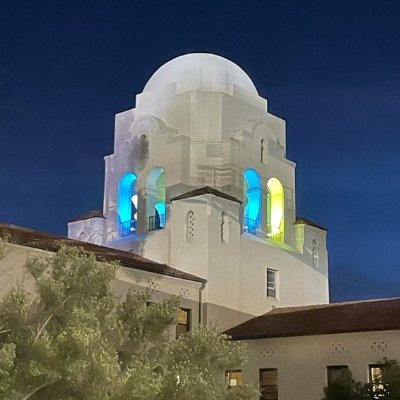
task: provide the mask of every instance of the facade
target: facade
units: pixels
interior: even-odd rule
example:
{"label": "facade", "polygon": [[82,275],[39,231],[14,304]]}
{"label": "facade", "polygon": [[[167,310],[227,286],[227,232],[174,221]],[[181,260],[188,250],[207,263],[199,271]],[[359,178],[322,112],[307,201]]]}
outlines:
{"label": "facade", "polygon": [[105,157],[105,187],[102,213],[89,215],[68,223],[68,237],[135,253],[205,279],[204,304],[207,325],[219,323],[222,329],[229,328],[253,316],[257,316],[277,306],[295,306],[328,302],[328,267],[326,245],[326,230],[303,219],[296,219],[295,163],[286,158],[286,142],[285,121],[269,113],[266,100],[260,97],[252,81],[242,69],[230,61],[212,54],[189,54],[169,61],[154,73],[141,94],[137,95],[135,108],[116,115],[114,154]]}
{"label": "facade", "polygon": [[95,254],[99,262],[119,260],[121,265],[114,286],[115,291],[123,295],[130,288],[152,287],[155,301],[169,295],[181,296],[181,308],[177,326],[171,329],[171,335],[179,335],[199,324],[213,326],[248,344],[250,360],[243,370],[227,371],[227,381],[232,387],[248,380],[260,382],[263,400],[318,400],[322,398],[322,388],[349,367],[357,380],[366,381],[379,372],[379,361],[384,357],[400,359],[400,299],[365,302],[329,304],[328,261],[326,246],[326,229],[296,214],[295,163],[286,158],[285,121],[268,112],[267,100],[259,96],[256,88],[246,73],[231,61],[211,54],[189,54],[169,61],[155,72],[137,98],[135,107],[115,116],[114,152],[105,158],[105,180],[103,209],[72,219],[68,224],[68,239],[12,225],[0,224],[0,237],[10,237],[10,251],[0,262],[0,298],[21,279],[29,293],[35,289],[33,279],[23,267],[26,259],[33,255],[49,256],[63,245],[78,245]]}

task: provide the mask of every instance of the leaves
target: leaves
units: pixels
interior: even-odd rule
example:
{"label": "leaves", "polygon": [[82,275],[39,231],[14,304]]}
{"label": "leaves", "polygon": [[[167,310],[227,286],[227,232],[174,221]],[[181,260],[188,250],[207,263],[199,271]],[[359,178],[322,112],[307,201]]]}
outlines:
{"label": "leaves", "polygon": [[101,400],[208,399],[243,400],[253,398],[257,391],[250,386],[229,390],[224,384],[224,370],[242,365],[244,361],[244,347],[213,330],[200,327],[176,340],[169,340],[170,327],[175,324],[180,299],[172,296],[158,303],[151,303],[152,292],[148,289],[138,292],[130,291],[120,304],[111,291],[111,283],[115,277],[117,265],[97,262],[94,256],[76,248],[63,247],[55,256],[47,258],[33,258],[28,260],[26,265],[37,283],[37,298],[29,302],[22,288],[16,287],[0,303],[0,400],[36,400],[45,399],[74,400]]}

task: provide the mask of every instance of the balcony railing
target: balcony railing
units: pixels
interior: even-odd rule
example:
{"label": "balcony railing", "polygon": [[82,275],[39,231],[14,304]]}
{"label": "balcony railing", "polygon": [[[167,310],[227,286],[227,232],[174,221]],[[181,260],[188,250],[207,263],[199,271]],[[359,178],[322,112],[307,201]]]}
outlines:
{"label": "balcony railing", "polygon": [[160,230],[158,229],[163,229],[165,225],[165,214],[159,214],[161,215],[152,216],[148,217],[148,230],[151,231]]}
{"label": "balcony railing", "polygon": [[129,221],[121,222],[121,236],[128,236],[134,234],[136,231],[136,227],[137,221],[135,220],[131,220]]}
{"label": "balcony railing", "polygon": [[249,232],[247,233],[255,234],[257,230],[257,220],[251,219],[247,217],[245,217],[244,220],[244,227],[243,225],[244,232]]}

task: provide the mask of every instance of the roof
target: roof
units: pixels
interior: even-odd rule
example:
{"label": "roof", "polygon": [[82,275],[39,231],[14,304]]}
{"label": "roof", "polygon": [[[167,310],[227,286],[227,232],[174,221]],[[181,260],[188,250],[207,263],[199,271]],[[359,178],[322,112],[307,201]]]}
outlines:
{"label": "roof", "polygon": [[369,300],[299,307],[276,308],[265,314],[243,323],[225,332],[235,340],[301,336],[359,332],[390,330],[400,329],[400,298]]}
{"label": "roof", "polygon": [[179,270],[171,267],[165,264],[158,263],[133,253],[101,246],[71,239],[52,234],[46,233],[31,229],[7,224],[0,224],[0,237],[8,236],[10,243],[55,252],[63,245],[80,247],[96,256],[97,260],[102,262],[119,261],[120,265],[125,267],[154,273],[197,282],[206,283],[205,279]]}
{"label": "roof", "polygon": [[295,225],[302,224],[308,225],[325,231],[328,231],[328,229],[309,220],[305,218],[301,217],[297,216],[299,217],[296,217],[296,221],[294,223]]}
{"label": "roof", "polygon": [[256,87],[250,78],[238,65],[227,59],[213,54],[201,53],[193,53],[180,56],[173,59],[161,66],[151,77],[144,88],[144,92],[156,90],[161,87],[171,84],[176,83],[187,85],[191,85],[200,90],[205,87],[212,90],[213,86],[235,85],[254,95],[258,95]]}
{"label": "roof", "polygon": [[93,218],[105,218],[102,211],[100,210],[93,210],[95,211],[91,211],[83,215],[70,219],[68,222],[73,222],[85,220]]}
{"label": "roof", "polygon": [[231,201],[241,204],[242,202],[236,198],[209,186],[206,186],[201,188],[195,189],[177,196],[171,199],[171,201],[186,199],[199,196],[205,194],[212,194],[218,197],[224,198]]}

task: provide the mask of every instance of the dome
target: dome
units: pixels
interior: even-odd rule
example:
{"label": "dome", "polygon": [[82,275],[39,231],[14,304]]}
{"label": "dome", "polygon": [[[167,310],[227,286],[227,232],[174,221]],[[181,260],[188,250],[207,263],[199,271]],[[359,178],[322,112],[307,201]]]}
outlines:
{"label": "dome", "polygon": [[194,53],[177,57],[171,60],[162,66],[155,72],[147,83],[143,91],[146,92],[177,82],[201,87],[204,85],[235,85],[255,95],[258,95],[257,89],[249,77],[239,66],[227,59],[216,55],[204,53]]}

